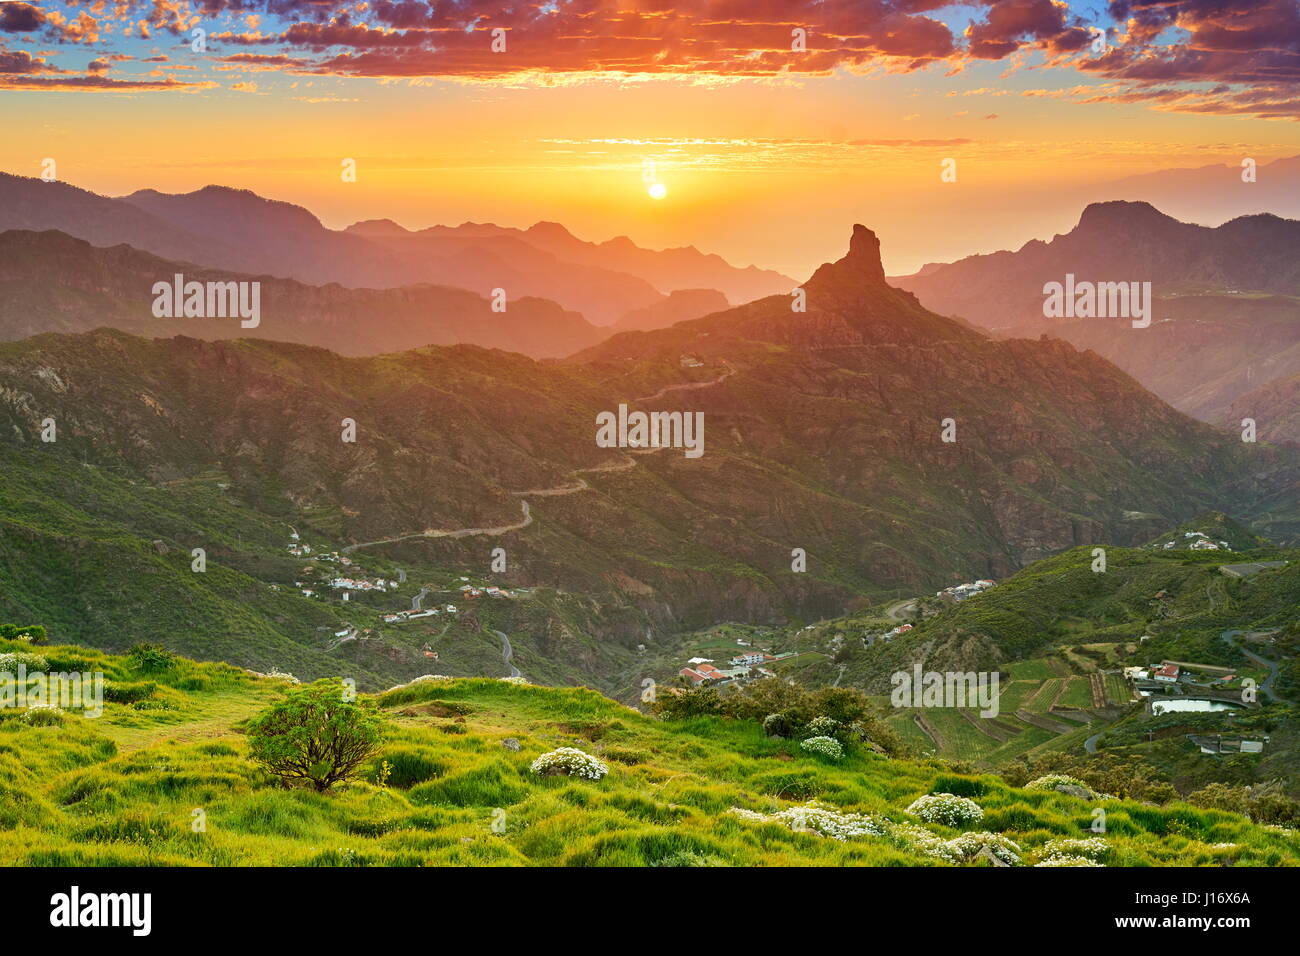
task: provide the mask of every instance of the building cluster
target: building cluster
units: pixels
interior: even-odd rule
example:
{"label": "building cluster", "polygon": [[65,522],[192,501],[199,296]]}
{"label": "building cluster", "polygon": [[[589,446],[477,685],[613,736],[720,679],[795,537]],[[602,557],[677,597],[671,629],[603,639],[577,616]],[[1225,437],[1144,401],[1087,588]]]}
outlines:
{"label": "building cluster", "polygon": [[989,579],[981,579],[974,582],[959,584],[936,592],[936,597],[953,602],[960,602],[991,587],[995,586],[996,582]]}
{"label": "building cluster", "polygon": [[373,579],[356,579],[349,577],[336,577],[329,580],[329,586],[337,590],[356,591],[375,591],[384,592],[397,589],[399,585],[398,581],[379,578]]}
{"label": "building cluster", "polygon": [[776,676],[773,672],[763,665],[795,656],[794,652],[787,652],[776,655],[760,650],[752,650],[737,655],[729,660],[724,667],[719,667],[713,660],[699,657],[690,659],[685,666],[677,672],[694,686],[699,686],[709,682],[720,683],[751,677],[755,675],[767,677]]}
{"label": "building cluster", "polygon": [[[1183,533],[1182,543],[1192,550],[1231,550],[1228,543],[1224,541],[1215,542],[1202,532],[1198,531],[1189,531]],[[1167,550],[1176,548],[1180,542],[1177,537],[1163,544],[1163,548]]]}
{"label": "building cluster", "polygon": [[463,584],[458,588],[465,598],[478,598],[484,596],[495,598],[511,598],[522,592],[514,592],[509,589],[505,589],[494,586],[479,587],[468,584]]}
{"label": "building cluster", "polygon": [[410,610],[387,613],[382,616],[385,623],[398,623],[440,615],[444,613],[453,615],[459,612],[455,605],[448,604],[443,607],[417,610]]}

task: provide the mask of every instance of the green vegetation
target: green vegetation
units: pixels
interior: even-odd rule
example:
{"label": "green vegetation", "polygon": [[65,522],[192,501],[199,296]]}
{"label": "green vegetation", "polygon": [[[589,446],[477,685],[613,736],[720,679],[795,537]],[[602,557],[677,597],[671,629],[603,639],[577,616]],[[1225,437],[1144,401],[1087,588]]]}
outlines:
{"label": "green vegetation", "polygon": [[355,775],[362,763],[374,755],[382,734],[382,725],[370,701],[357,699],[354,689],[337,680],[323,679],[308,686],[289,691],[283,699],[247,723],[250,756],[272,774],[288,781],[308,780],[319,793]]}
{"label": "green vegetation", "polygon": [[[131,703],[108,703],[98,720],[66,712],[38,722],[17,711],[0,715],[0,862],[27,865],[655,865],[988,865],[975,852],[985,845],[1029,863],[1050,858],[1052,841],[1089,838],[1093,806],[1106,808],[1108,831],[1097,858],[1108,865],[1297,865],[1300,850],[1293,833],[1251,823],[1231,810],[1173,802],[1159,807],[1122,799],[1092,801],[1053,791],[1028,791],[941,761],[889,756],[853,739],[839,761],[805,751],[797,740],[772,737],[751,717],[684,711],[671,720],[642,715],[589,690],[545,688],[487,679],[426,679],[385,692],[372,702],[385,727],[379,749],[362,764],[361,774],[322,793],[311,786],[290,786],[253,761],[259,714],[273,713],[312,690],[226,666],[175,658],[166,668],[154,668],[144,655],[118,656],[62,645],[42,649],[52,668],[102,670],[113,683],[154,685],[149,695]],[[778,702],[800,715],[874,718],[859,694],[768,689],[754,692],[736,713],[754,714]],[[906,809],[927,794],[953,794],[979,805],[979,835],[917,817]],[[536,758],[563,747],[574,747],[609,767],[600,780],[530,772]],[[25,642],[5,641],[0,652],[22,652]]]}

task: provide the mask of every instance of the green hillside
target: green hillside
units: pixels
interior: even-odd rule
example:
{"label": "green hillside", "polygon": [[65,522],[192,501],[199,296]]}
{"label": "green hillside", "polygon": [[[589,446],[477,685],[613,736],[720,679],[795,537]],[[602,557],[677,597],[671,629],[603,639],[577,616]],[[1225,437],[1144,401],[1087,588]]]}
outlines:
{"label": "green hillside", "polygon": [[[459,589],[464,576],[481,586],[517,584],[517,575],[485,575],[482,567],[394,562],[362,552],[340,565],[333,530],[336,514],[323,508],[268,514],[231,493],[229,477],[216,471],[156,484],[110,468],[0,446],[0,620],[40,620],[57,640],[121,651],[140,641],[157,642],[196,659],[228,661],[260,672],[283,671],[308,679],[345,670],[365,689],[375,690],[436,669],[457,676],[508,676],[497,630],[510,636],[516,665],[534,679],[555,684],[584,683],[603,688],[634,657],[629,645],[644,632],[644,619],[635,611],[548,589],[516,590],[515,600],[467,599]],[[379,593],[353,592],[347,604],[327,580],[344,574],[361,578],[407,579],[396,589]],[[385,622],[384,614],[407,609],[422,592],[422,607],[456,605],[457,613],[396,623]],[[293,532],[316,547],[311,557],[289,554]],[[193,548],[206,551],[206,571],[193,570]],[[355,629],[357,638],[339,642],[338,631]],[[308,584],[309,598],[294,583]]]}
{"label": "green hillside", "polygon": [[[940,761],[885,756],[866,743],[851,743],[839,761],[806,751],[793,740],[770,737],[753,721],[704,716],[667,720],[639,714],[586,689],[551,689],[493,680],[425,680],[389,691],[377,699],[388,728],[381,749],[359,779],[325,793],[286,787],[249,760],[241,723],[276,699],[287,685],[222,664],[200,664],[144,652],[118,658],[72,646],[40,647],[5,640],[0,652],[40,654],[49,670],[103,670],[111,688],[103,717],[87,719],[74,712],[6,710],[0,718],[0,863],[27,865],[290,865],[341,866],[438,864],[603,866],[914,865],[991,865],[981,849],[1027,864],[1058,858],[1092,858],[1106,865],[1293,865],[1300,862],[1295,835],[1229,813],[1172,803],[1163,806],[1010,786],[998,778],[957,773]],[[532,774],[531,761],[561,746],[573,746],[603,761],[609,773],[599,780]],[[973,799],[983,818],[956,826],[927,821],[907,808],[932,791]],[[1104,809],[1107,832],[1098,840],[1090,829],[1096,808]]]}

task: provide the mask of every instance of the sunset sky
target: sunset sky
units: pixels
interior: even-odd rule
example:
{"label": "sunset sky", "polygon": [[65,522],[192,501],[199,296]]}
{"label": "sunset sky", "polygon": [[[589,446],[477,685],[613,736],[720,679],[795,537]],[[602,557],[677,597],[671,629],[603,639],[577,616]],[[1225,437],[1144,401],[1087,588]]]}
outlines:
{"label": "sunset sky", "polygon": [[[1295,0],[1142,0],[1104,4],[1016,0],[957,5],[934,0],[661,2],[588,0],[521,3],[299,0],[103,0],[95,3],[0,3],[0,170],[34,177],[49,156],[63,181],[113,196],[146,187],[181,192],[218,182],[305,205],[331,227],[387,216],[409,227],[474,220],[521,226],[556,219],[587,240],[626,234],[644,246],[690,245],[803,278],[817,263],[842,254],[853,221],[879,232],[890,273],[1067,230],[1097,183],[1157,170],[1300,154],[1300,18]],[[667,194],[656,200],[647,193],[645,160]],[[355,158],[357,182],[342,182],[339,165]],[[941,163],[956,159],[957,182],[941,181]],[[795,28],[807,30],[806,51],[791,50]],[[204,30],[205,51],[192,50],[194,29]],[[505,50],[493,52],[494,29],[504,30]]]}

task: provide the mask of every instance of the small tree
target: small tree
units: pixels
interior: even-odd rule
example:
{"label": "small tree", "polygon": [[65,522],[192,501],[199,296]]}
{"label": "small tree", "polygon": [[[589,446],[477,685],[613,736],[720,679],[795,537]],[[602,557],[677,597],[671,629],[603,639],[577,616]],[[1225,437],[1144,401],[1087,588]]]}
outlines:
{"label": "small tree", "polygon": [[44,625],[30,625],[22,626],[6,623],[0,625],[0,638],[24,641],[33,644],[44,644],[47,638],[47,633]]}
{"label": "small tree", "polygon": [[284,699],[253,718],[248,725],[251,756],[274,774],[287,780],[309,780],[318,792],[324,792],[335,783],[353,776],[361,765],[377,752],[383,729],[383,721],[371,700],[357,698],[339,679],[324,679],[289,691]]}

